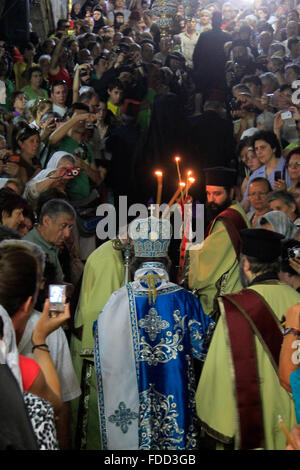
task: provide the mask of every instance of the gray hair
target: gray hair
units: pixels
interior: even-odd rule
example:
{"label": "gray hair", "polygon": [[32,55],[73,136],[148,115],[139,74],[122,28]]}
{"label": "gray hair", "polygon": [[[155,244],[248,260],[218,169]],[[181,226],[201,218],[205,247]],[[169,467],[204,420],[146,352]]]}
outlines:
{"label": "gray hair", "polygon": [[39,65],[40,64],[42,60],[46,59],[50,61],[49,62],[51,61],[51,56],[46,54],[42,55],[41,55],[38,60]]}
{"label": "gray hair", "polygon": [[296,202],[294,197],[290,192],[283,190],[275,190],[270,193],[267,198],[267,202],[269,203],[275,200],[279,200],[283,202],[285,204],[290,207],[291,207],[293,203],[296,207]]}
{"label": "gray hair", "polygon": [[271,72],[266,72],[260,75],[259,76],[259,77],[261,80],[265,78],[269,80],[269,82],[272,82],[274,86],[279,87],[279,83],[277,78],[275,74]]}
{"label": "gray hair", "polygon": [[44,216],[49,216],[52,220],[56,221],[55,220],[62,215],[67,215],[75,219],[76,219],[76,213],[73,207],[67,201],[60,199],[51,199],[44,204],[41,209],[39,217],[39,222],[42,226]]}
{"label": "gray hair", "polygon": [[260,124],[264,126],[264,130],[273,131],[274,121],[275,117],[273,113],[265,111],[262,114],[258,115],[256,120],[257,124]]}

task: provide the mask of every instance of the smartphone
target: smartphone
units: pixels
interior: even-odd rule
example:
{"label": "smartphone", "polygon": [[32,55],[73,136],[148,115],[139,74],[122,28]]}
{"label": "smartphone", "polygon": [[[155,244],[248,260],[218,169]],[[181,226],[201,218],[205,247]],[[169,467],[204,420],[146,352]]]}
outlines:
{"label": "smartphone", "polygon": [[66,286],[64,285],[49,285],[49,293],[50,311],[61,312],[63,312],[65,307],[66,291]]}
{"label": "smartphone", "polygon": [[278,181],[278,180],[282,179],[281,171],[275,171],[274,177],[274,181]]}

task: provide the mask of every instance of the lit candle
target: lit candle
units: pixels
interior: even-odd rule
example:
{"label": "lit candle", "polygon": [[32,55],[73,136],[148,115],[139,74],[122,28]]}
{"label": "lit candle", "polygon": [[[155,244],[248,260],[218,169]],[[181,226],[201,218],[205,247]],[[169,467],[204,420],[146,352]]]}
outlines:
{"label": "lit candle", "polygon": [[188,185],[188,181],[189,177],[193,176],[192,175],[192,171],[190,170],[189,169],[186,173],[186,187]]}
{"label": "lit candle", "polygon": [[158,171],[160,170],[154,172],[157,178],[157,191],[156,206],[157,204],[156,211],[156,217],[160,216],[159,215],[159,207],[161,203],[162,191],[162,178],[163,174],[162,171]]}
{"label": "lit candle", "polygon": [[[180,156],[176,156],[175,159],[177,170],[179,181],[179,185],[181,185],[182,181],[181,177],[180,166],[179,168],[179,163],[181,160]],[[181,191],[181,197],[182,205],[184,202],[184,197],[183,190],[182,186],[180,186]]]}
{"label": "lit candle", "polygon": [[72,4],[72,0],[67,0],[67,15],[69,21],[71,18]]}
{"label": "lit candle", "polygon": [[196,181],[194,177],[189,177],[188,180],[188,182],[186,186],[185,198],[189,197],[188,196],[188,192],[192,184]]}
{"label": "lit candle", "polygon": [[164,211],[162,215],[163,219],[168,213],[170,208],[176,200],[181,192],[182,192],[184,187],[185,187],[185,183],[183,182],[181,182],[177,190],[172,197],[168,203],[168,205],[166,209]]}

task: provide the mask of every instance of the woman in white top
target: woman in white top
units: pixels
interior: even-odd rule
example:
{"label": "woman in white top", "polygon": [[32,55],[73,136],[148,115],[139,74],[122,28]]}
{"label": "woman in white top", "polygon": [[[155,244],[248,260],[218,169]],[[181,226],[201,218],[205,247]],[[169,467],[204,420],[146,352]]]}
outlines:
{"label": "woman in white top", "polygon": [[281,156],[281,149],[280,144],[274,132],[270,131],[260,131],[255,133],[252,139],[252,144],[256,155],[262,164],[262,166],[253,172],[250,177],[248,183],[244,196],[245,201],[248,197],[248,190],[250,182],[255,178],[260,177],[266,178],[270,183],[272,188],[275,189],[275,173],[280,171],[280,179],[284,178],[288,187],[291,185],[291,180],[289,174],[284,172],[285,164],[285,158]]}

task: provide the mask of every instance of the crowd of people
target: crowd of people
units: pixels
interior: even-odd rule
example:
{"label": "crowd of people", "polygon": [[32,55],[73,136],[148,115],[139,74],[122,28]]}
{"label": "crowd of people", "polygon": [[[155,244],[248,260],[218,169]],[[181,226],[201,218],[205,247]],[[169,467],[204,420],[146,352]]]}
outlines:
{"label": "crowd of people", "polygon": [[[12,44],[0,35],[0,364],[0,398],[0,449],[97,450],[103,449],[156,450],[185,449],[285,449],[287,443],[277,415],[293,433],[287,447],[300,449],[300,388],[296,341],[300,336],[300,8],[294,0],[252,0],[247,3],[200,0],[167,3],[166,11],[158,0],[84,0],[74,3],[69,18],[59,18],[55,29],[44,39],[31,29],[28,42]],[[165,234],[174,230],[175,212],[185,215],[184,203],[191,203],[190,228],[199,222],[196,207],[204,204],[204,238],[199,244],[183,229],[179,241]],[[127,196],[127,206],[139,203],[151,208],[146,219],[133,220],[128,228],[119,223],[120,196]],[[176,206],[169,219],[153,216],[152,205],[157,201],[156,170],[163,172],[161,202],[168,203],[177,190]],[[96,209],[103,204],[116,208],[117,220],[113,239],[100,237],[97,228],[103,217]],[[64,309],[57,314],[48,299],[50,285],[65,285]],[[179,182],[188,184],[185,173],[180,174],[178,162],[195,177],[188,191],[177,191]]]}

